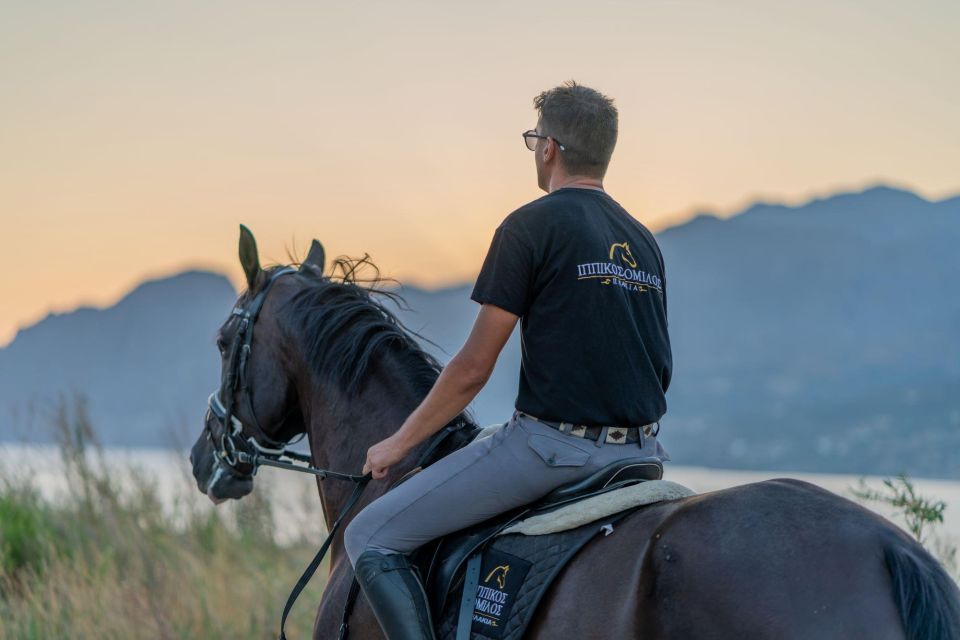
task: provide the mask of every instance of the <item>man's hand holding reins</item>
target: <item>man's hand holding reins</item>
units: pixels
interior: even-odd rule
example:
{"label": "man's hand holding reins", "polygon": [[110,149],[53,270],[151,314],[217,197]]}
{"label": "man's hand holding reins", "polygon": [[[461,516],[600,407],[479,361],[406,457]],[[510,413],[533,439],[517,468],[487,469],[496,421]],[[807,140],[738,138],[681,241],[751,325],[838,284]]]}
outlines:
{"label": "man's hand holding reins", "polygon": [[379,442],[368,449],[365,464],[362,471],[363,474],[371,473],[374,480],[384,477],[392,466],[403,459],[409,452],[409,448],[396,440],[394,435]]}

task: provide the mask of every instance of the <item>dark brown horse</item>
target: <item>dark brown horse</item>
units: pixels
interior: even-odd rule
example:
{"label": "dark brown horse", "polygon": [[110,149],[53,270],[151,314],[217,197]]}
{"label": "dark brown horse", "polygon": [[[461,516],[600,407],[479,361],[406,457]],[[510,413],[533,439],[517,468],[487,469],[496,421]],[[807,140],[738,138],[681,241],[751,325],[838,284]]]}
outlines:
{"label": "dark brown horse", "polygon": [[[532,638],[691,639],[784,639],[960,640],[960,597],[956,586],[930,554],[891,523],[852,502],[806,482],[780,478],[649,506],[621,521],[613,535],[598,538],[574,558],[545,597],[526,637]],[[361,469],[367,448],[395,431],[428,391],[440,370],[355,272],[365,261],[339,260],[325,277],[323,251],[316,242],[301,268],[288,273],[260,269],[252,236],[244,232],[241,241],[241,257],[249,287],[218,335],[225,366],[222,393],[244,436],[268,445],[306,432],[314,465],[354,473]],[[252,479],[217,461],[218,426],[210,413],[203,433],[190,454],[199,488],[214,501],[241,497],[252,490]],[[316,619],[314,638],[335,639],[353,574],[339,535],[332,545],[330,576]],[[353,486],[329,480],[317,483],[328,528],[340,512]],[[351,638],[384,637],[362,596],[351,618]],[[235,338],[253,302],[264,304],[256,319],[256,337],[247,348]],[[368,487],[358,508],[382,494],[388,485],[410,469],[412,459]],[[463,445],[459,431],[445,446]],[[233,364],[243,359],[238,385]]]}

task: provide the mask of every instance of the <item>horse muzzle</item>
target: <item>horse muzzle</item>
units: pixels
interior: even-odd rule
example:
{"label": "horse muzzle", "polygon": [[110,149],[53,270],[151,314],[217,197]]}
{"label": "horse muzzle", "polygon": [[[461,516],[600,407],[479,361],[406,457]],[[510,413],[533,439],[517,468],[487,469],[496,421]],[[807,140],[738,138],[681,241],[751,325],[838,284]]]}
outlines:
{"label": "horse muzzle", "polygon": [[243,476],[237,474],[218,457],[211,456],[212,463],[205,486],[201,486],[198,480],[198,488],[207,495],[215,505],[230,499],[239,499],[250,493],[253,489],[253,476]]}
{"label": "horse muzzle", "polygon": [[198,490],[208,496],[213,503],[218,504],[228,499],[239,499],[250,493],[253,488],[253,476],[241,474],[225,463],[218,454],[210,439],[204,435],[200,437],[191,450],[190,457],[192,472],[196,482]]}

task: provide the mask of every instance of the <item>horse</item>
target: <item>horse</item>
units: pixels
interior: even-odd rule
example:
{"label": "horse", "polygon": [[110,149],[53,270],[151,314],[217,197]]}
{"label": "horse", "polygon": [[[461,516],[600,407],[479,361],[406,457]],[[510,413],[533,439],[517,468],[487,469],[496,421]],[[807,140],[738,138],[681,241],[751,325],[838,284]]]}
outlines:
{"label": "horse", "polygon": [[[616,535],[595,538],[569,562],[545,595],[524,637],[534,640],[565,638],[670,640],[681,639],[789,639],[960,640],[960,592],[938,562],[923,547],[891,522],[853,502],[806,482],[783,477],[645,506],[618,522]],[[220,390],[213,395],[202,433],[189,454],[198,488],[214,502],[243,497],[254,488],[249,456],[240,455],[245,442],[267,452],[300,434],[307,434],[312,465],[357,473],[362,467],[368,447],[393,433],[422,400],[439,374],[440,366],[400,322],[382,296],[391,296],[376,272],[369,279],[360,276],[371,260],[338,258],[326,272],[323,247],[316,240],[300,266],[261,268],[253,235],[242,226],[239,252],[248,287],[217,334],[223,369]],[[391,470],[385,480],[370,483],[351,514],[343,510],[357,494],[348,483],[317,480],[326,526],[338,532],[331,538],[329,577],[315,618],[314,639],[336,638],[354,578],[337,526],[412,470],[422,449]],[[361,596],[349,619],[352,638],[384,638],[373,614]],[[439,457],[465,444],[476,429],[468,415],[433,452]]]}

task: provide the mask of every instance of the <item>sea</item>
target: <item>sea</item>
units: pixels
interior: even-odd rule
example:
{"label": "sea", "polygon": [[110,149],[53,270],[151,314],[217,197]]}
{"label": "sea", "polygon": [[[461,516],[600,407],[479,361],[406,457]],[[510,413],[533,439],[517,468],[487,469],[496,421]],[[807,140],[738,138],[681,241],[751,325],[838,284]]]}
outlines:
{"label": "sea", "polygon": [[[152,484],[162,508],[175,518],[186,509],[233,509],[230,505],[215,506],[198,490],[191,475],[187,452],[156,449],[106,448],[97,460],[104,472],[111,474],[121,487],[128,482],[132,488],[136,481]],[[665,466],[664,478],[685,485],[699,494],[773,478],[797,478],[820,486],[839,495],[860,502],[905,529],[904,521],[891,509],[881,504],[860,501],[850,493],[863,482],[867,487],[883,491],[883,477],[871,476],[776,471],[720,469],[678,465],[668,462]],[[279,540],[322,539],[324,524],[316,482],[312,476],[269,468],[261,468],[254,489],[272,505]],[[65,499],[70,489],[69,475],[59,449],[52,446],[0,444],[0,482],[27,482],[46,498],[53,501]],[[960,545],[960,482],[925,478],[910,478],[920,497],[945,503],[944,522],[930,528],[931,540],[946,545]]]}

